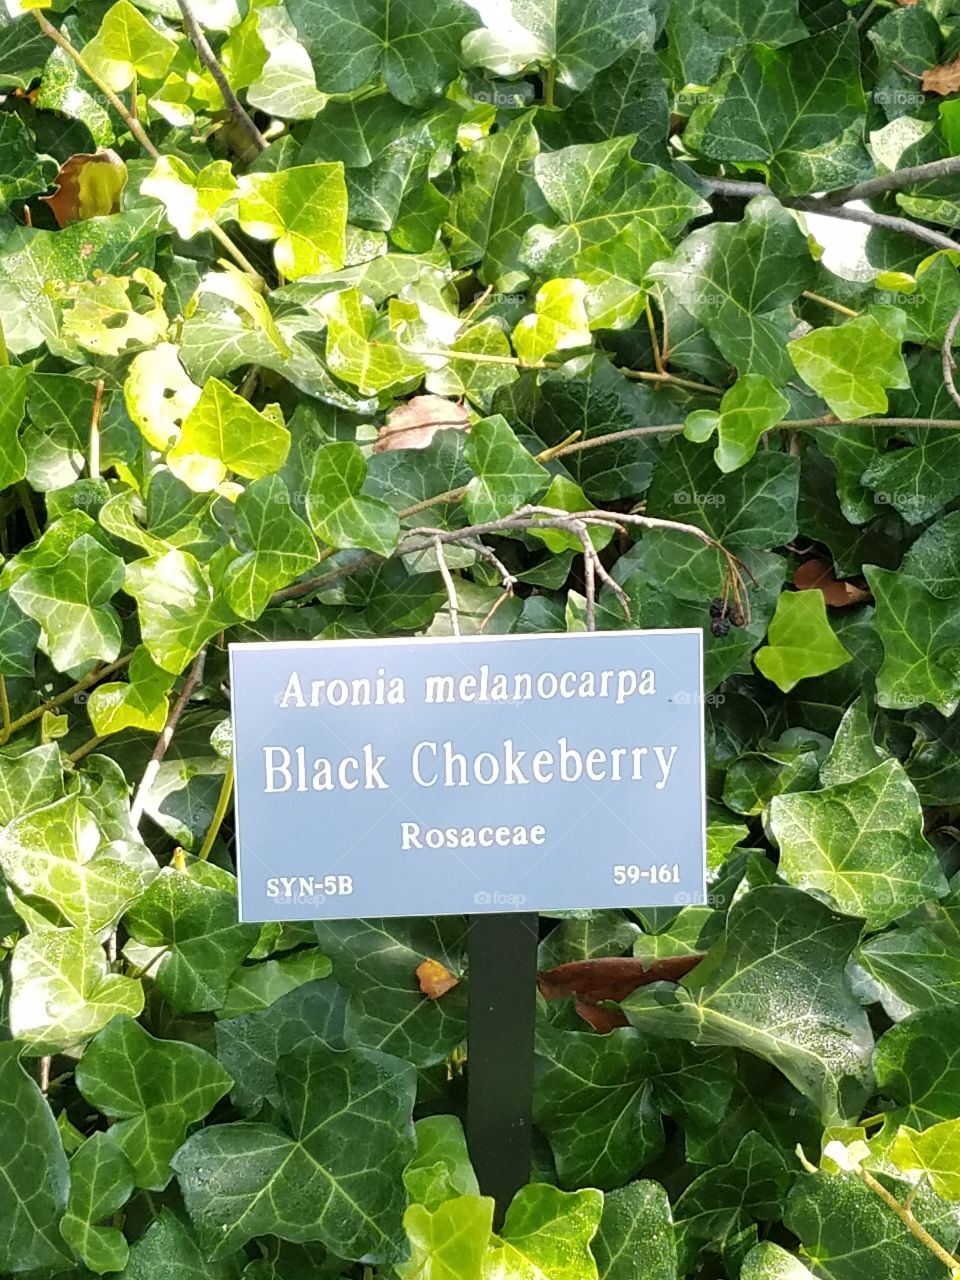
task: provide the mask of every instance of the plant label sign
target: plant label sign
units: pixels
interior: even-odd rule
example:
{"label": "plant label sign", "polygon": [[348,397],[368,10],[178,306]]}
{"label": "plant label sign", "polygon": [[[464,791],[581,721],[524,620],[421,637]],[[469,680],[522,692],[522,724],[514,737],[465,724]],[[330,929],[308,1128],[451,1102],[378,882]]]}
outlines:
{"label": "plant label sign", "polygon": [[702,632],[691,629],[455,638],[234,644],[230,649],[241,919],[247,921],[534,911],[705,902],[705,815]]}

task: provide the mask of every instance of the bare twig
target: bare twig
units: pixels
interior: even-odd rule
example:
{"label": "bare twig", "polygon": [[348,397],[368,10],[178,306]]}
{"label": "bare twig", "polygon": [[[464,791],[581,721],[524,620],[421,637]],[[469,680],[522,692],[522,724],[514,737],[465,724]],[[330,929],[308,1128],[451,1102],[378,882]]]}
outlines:
{"label": "bare twig", "polygon": [[107,735],[95,735],[64,758],[72,764],[76,764],[80,760],[95,750],[102,742],[106,740]]}
{"label": "bare twig", "polygon": [[96,669],[64,691],[6,725],[8,738],[11,734],[41,718],[48,711],[54,710],[73,699],[79,694],[127,666],[132,658],[132,654],[127,654],[107,666]]}
{"label": "bare twig", "polygon": [[0,710],[2,710],[2,729],[0,729],[0,746],[5,745],[10,736],[11,730],[10,710],[8,693],[4,676],[0,674]]}
{"label": "bare twig", "polygon": [[942,365],[944,381],[950,395],[955,404],[960,408],[960,397],[955,384],[953,372],[955,364],[952,348],[955,335],[960,322],[960,309],[958,309],[947,326],[942,349]]}
{"label": "bare twig", "polygon": [[440,536],[435,536],[433,542],[439,570],[447,595],[451,633],[455,636],[460,636],[461,632],[459,622],[459,602],[455,583],[446,561],[442,542]]}
{"label": "bare twig", "polygon": [[858,1167],[855,1172],[874,1194],[878,1196],[896,1215],[912,1235],[930,1251],[949,1271],[951,1278],[960,1274],[960,1261],[946,1250],[922,1225],[913,1214],[912,1208],[899,1202],[896,1198],[883,1184],[864,1168]]}
{"label": "bare twig", "polygon": [[176,0],[183,18],[184,28],[200,59],[213,76],[231,116],[260,151],[266,150],[269,144],[238,98],[194,13],[188,0]]}
{"label": "bare twig", "polygon": [[214,813],[198,854],[198,859],[205,862],[208,858],[229,807],[233,787],[234,775],[234,765],[231,757],[226,769]]}
{"label": "bare twig", "polygon": [[[711,193],[735,198],[750,199],[757,195],[772,194],[786,207],[848,221],[858,222],[910,236],[938,248],[955,249],[960,248],[960,243],[943,233],[901,216],[878,213],[870,209],[854,208],[843,202],[864,198],[877,192],[863,192],[864,183],[843,193],[834,193],[827,197],[796,197],[774,193],[763,183],[736,179],[699,176]],[[915,170],[902,170],[891,176],[897,178],[904,174],[915,172],[927,166],[920,166]]]}
{"label": "bare twig", "polygon": [[145,770],[131,806],[130,819],[134,828],[138,827],[142,818],[147,796],[173,738],[176,728],[190,698],[203,679],[206,656],[206,646],[196,656],[175,703],[170,711],[165,725],[159,736],[150,760]]}
{"label": "bare twig", "polygon": [[44,1096],[48,1095],[51,1075],[52,1057],[48,1055],[43,1055],[39,1061],[39,1083],[41,1091]]}

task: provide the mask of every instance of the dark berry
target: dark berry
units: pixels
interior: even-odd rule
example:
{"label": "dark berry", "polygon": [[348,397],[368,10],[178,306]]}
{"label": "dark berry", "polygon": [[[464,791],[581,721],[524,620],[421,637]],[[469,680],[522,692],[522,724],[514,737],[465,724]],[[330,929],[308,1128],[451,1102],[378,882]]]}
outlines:
{"label": "dark berry", "polygon": [[728,610],[727,616],[734,627],[743,627],[746,621],[744,609],[739,603],[733,603]]}
{"label": "dark berry", "polygon": [[709,608],[711,618],[716,619],[723,618],[726,613],[726,604],[722,598],[718,597],[711,600]]}
{"label": "dark berry", "polygon": [[714,637],[719,638],[725,637],[729,633],[730,623],[726,617],[714,617],[711,623],[711,630]]}

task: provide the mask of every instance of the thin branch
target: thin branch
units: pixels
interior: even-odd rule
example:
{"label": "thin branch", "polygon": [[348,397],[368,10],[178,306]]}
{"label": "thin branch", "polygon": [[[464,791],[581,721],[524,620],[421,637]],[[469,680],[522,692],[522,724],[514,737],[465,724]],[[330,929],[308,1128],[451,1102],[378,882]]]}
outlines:
{"label": "thin branch", "polygon": [[226,769],[214,813],[198,854],[199,861],[207,861],[228,810],[233,787],[234,775],[234,765],[231,757]]}
{"label": "thin branch", "polygon": [[0,730],[0,746],[5,745],[9,739],[11,732],[11,725],[9,700],[5,677],[0,674],[0,709],[2,709],[2,730]]}
{"label": "thin branch", "polygon": [[942,178],[960,175],[960,156],[951,156],[942,159],[902,169],[857,183],[843,190],[832,192],[824,197],[825,202],[841,204],[854,200],[864,200],[919,184],[937,180]]}
{"label": "thin branch", "polygon": [[9,723],[7,727],[7,738],[11,734],[41,718],[48,711],[56,709],[97,683],[128,666],[133,654],[128,654],[118,659],[112,664],[95,670],[59,694]]}
{"label": "thin branch", "polygon": [[176,0],[183,18],[184,28],[200,59],[213,76],[231,116],[260,151],[266,150],[269,144],[236,95],[192,9],[189,0]]}
{"label": "thin branch", "polygon": [[921,1243],[948,1269],[951,1276],[956,1276],[960,1270],[960,1261],[946,1250],[922,1225],[913,1214],[912,1209],[900,1203],[894,1195],[877,1179],[865,1169],[859,1167],[854,1171],[861,1179],[896,1215],[916,1239]]}
{"label": "thin branch", "polygon": [[950,395],[955,404],[960,408],[960,396],[955,385],[953,372],[955,364],[952,348],[954,339],[960,320],[960,309],[958,309],[951,319],[945,334],[942,351],[942,365],[944,381]]}
{"label": "thin branch", "polygon": [[[96,86],[124,122],[130,132],[144,150],[154,159],[159,159],[161,154],[151,140],[140,122],[108,83],[101,79],[72,43],[38,10],[34,8],[33,14],[43,33],[69,56],[80,69]],[[262,279],[259,273],[223,229],[212,221],[208,228],[211,234],[234,259],[243,270],[257,280]]]}
{"label": "thin branch", "polygon": [[130,817],[133,827],[137,828],[142,818],[147,796],[173,738],[176,728],[190,698],[203,679],[206,656],[206,646],[198,653],[185,680],[177,699],[170,711],[165,725],[158,739],[139,785],[131,807]]}
{"label": "thin branch", "polygon": [[[825,198],[809,197],[795,197],[773,193],[764,183],[735,179],[698,176],[711,193],[735,198],[750,199],[757,195],[772,194],[786,207],[848,221],[858,222],[910,236],[938,248],[955,249],[960,248],[960,243],[943,233],[915,222],[905,217],[878,213],[870,209],[859,209],[848,206],[843,201],[865,198],[864,193],[855,187],[856,194],[840,193],[842,200],[838,200],[835,194]],[[911,171],[902,169],[897,176]]]}
{"label": "thin branch", "polygon": [[[504,356],[488,353],[457,352],[450,350],[423,350],[404,347],[411,355],[480,364],[488,364],[515,367],[522,370],[560,370],[565,367],[566,361],[527,361],[515,356]],[[615,366],[622,375],[629,379],[672,385],[704,394],[722,397],[724,393],[723,389],[665,372],[627,369]]]}
{"label": "thin branch", "polygon": [[71,764],[75,764],[80,760],[95,750],[100,744],[106,740],[107,735],[95,735],[65,757]]}
{"label": "thin branch", "polygon": [[433,542],[440,574],[447,594],[450,625],[452,635],[459,637],[461,633],[459,621],[459,603],[456,586],[445,557],[442,541],[439,535],[434,537]]}
{"label": "thin branch", "polygon": [[825,296],[808,290],[804,290],[802,296],[823,306],[834,310],[840,314],[850,318],[857,318],[861,313],[838,302]]}

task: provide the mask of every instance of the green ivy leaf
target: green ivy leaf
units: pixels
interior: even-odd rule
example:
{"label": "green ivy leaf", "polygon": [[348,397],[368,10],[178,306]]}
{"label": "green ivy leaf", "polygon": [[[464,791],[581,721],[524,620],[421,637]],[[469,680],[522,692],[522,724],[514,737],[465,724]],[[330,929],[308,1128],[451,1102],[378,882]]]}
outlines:
{"label": "green ivy leaf", "polygon": [[783,419],[789,407],[789,402],[765,376],[747,374],[739,378],[721,400],[719,410],[697,410],[686,418],[684,434],[687,439],[699,442],[707,441],[716,430],[718,443],[714,453],[715,462],[722,472],[730,472],[746,464],[754,455],[761,436]]}
{"label": "green ivy leaf", "polygon": [[247,478],[256,479],[277,471],[285,462],[290,446],[290,435],[283,423],[282,413],[273,406],[261,413],[217,378],[210,378],[205,384],[199,398],[184,419],[179,440],[166,457],[172,472],[196,491],[203,492],[216,488],[230,471]]}
{"label": "green ivy leaf", "polygon": [[828,897],[845,914],[864,917],[871,928],[880,928],[929,898],[943,896],[948,888],[934,851],[923,837],[923,814],[915,791],[900,763],[891,759],[853,780],[812,792],[775,796],[770,805],[770,825],[781,850],[779,871],[788,882]]}
{"label": "green ivy leaf", "polygon": [[129,665],[127,682],[107,682],[99,685],[90,692],[87,701],[87,710],[95,733],[102,738],[131,727],[159,733],[166,721],[168,708],[167,695],[173,683],[172,675],[156,665],[144,646],[137,646]]}
{"label": "green ivy leaf", "polygon": [[758,670],[784,692],[789,692],[802,680],[824,674],[850,661],[852,656],[836,636],[828,621],[824,594],[817,589],[781,593],[768,630],[768,644],[757,651],[755,659]]}
{"label": "green ivy leaf", "polygon": [[756,888],[730,908],[724,936],[712,947],[708,958],[677,986],[660,991],[642,987],[622,1004],[632,1024],[645,1033],[677,1036],[699,1044],[727,1045],[748,1051],[773,1063],[801,1093],[813,1100],[827,1118],[857,1114],[871,1087],[870,1063],[873,1041],[867,1017],[845,982],[844,968],[860,933],[860,921],[838,916],[817,900],[791,887],[773,885]]}
{"label": "green ivy leaf", "polygon": [[177,49],[176,42],[148,22],[129,0],[118,0],[104,16],[96,36],[85,45],[83,55],[92,70],[116,92],[127,89],[136,77],[151,80],[163,80]]}
{"label": "green ivy leaf", "polygon": [[601,1220],[592,1248],[600,1276],[605,1280],[634,1280],[638,1270],[646,1280],[676,1280],[678,1269],[677,1249],[672,1215],[669,1200],[663,1187],[655,1181],[637,1181],[605,1195]]}
{"label": "green ivy leaf", "polygon": [[498,519],[507,515],[547,485],[549,474],[521,444],[507,421],[499,413],[474,425],[467,439],[464,457],[475,474],[467,488],[465,504],[472,523],[481,523]]}
{"label": "green ivy leaf", "polygon": [[237,501],[236,510],[237,529],[242,546],[249,549],[228,567],[223,580],[224,595],[231,609],[241,617],[256,620],[266,607],[273,592],[310,570],[317,563],[318,549],[309,528],[292,510],[289,493],[278,475],[257,480],[247,488]]}
{"label": "green ivy leaf", "polygon": [[[444,1060],[464,1037],[466,1008],[464,974],[465,921],[458,916],[406,920],[348,920],[317,923],[315,927],[320,949],[332,959],[336,981],[349,993],[345,1032],[347,1043],[394,1054],[422,1068]],[[437,1000],[426,999],[418,987],[415,970],[427,959],[437,961],[462,982]]]}
{"label": "green ivy leaf", "polygon": [[478,23],[475,13],[461,0],[442,0],[432,9],[411,4],[398,9],[385,9],[373,0],[350,0],[344,5],[325,0],[288,0],[287,7],[300,36],[310,50],[319,88],[328,94],[343,94],[360,88],[380,72],[390,92],[403,103],[417,105],[440,95],[458,72],[461,39]]}
{"label": "green ivy leaf", "polygon": [[499,1237],[492,1246],[487,1265],[491,1274],[508,1276],[513,1280],[598,1280],[597,1267],[589,1248],[600,1222],[604,1198],[595,1188],[566,1193],[546,1184],[531,1184],[520,1188],[509,1207]]}
{"label": "green ivy leaf", "polygon": [[471,1164],[462,1124],[456,1116],[437,1115],[424,1117],[415,1124],[417,1147],[416,1154],[404,1169],[404,1183],[412,1202],[433,1211],[442,1204],[456,1199],[461,1196],[479,1196],[479,1186]]}
{"label": "green ivy leaf", "polygon": [[239,181],[238,218],[243,230],[258,239],[275,241],[274,257],[278,271],[290,279],[339,269],[344,265],[347,195],[342,164],[313,164],[242,176]]}
{"label": "green ivy leaf", "polygon": [[415,1095],[414,1069],[394,1057],[365,1050],[334,1051],[317,1044],[301,1044],[282,1059],[278,1069],[282,1093],[282,1112],[291,1136],[267,1123],[236,1123],[213,1126],[190,1137],[173,1158],[184,1200],[208,1257],[224,1257],[254,1236],[270,1234],[298,1242],[320,1240],[340,1257],[399,1261],[404,1196],[401,1172],[413,1149],[412,1109]]}
{"label": "green ivy leaf", "polygon": [[898,573],[868,565],[864,572],[878,603],[874,625],[883,645],[883,663],[878,674],[877,684],[879,705],[895,708],[916,707],[928,701],[945,715],[951,715],[960,701],[960,625],[952,600],[939,599],[920,581],[902,570]]}
{"label": "green ivy leaf", "polygon": [[225,603],[216,597],[208,578],[193,556],[186,552],[173,549],[164,554],[148,556],[127,565],[123,588],[136,600],[143,643],[155,663],[166,671],[178,674],[188,665],[205,642],[236,619]]}
{"label": "green ivy leaf", "polygon": [[184,1140],[190,1126],[203,1119],[230,1088],[232,1080],[212,1056],[199,1047],[174,1040],[154,1038],[130,1017],[116,1017],[99,1033],[86,1050],[76,1074],[77,1085],[86,1100],[113,1121],[108,1136],[129,1163],[136,1186],[162,1190],[172,1175],[170,1161]]}
{"label": "green ivy leaf", "polygon": [[149,174],[141,181],[141,192],[160,200],[165,207],[168,220],[181,237],[189,239],[214,225],[216,213],[238,189],[229,162],[224,160],[213,161],[197,173],[176,156],[160,156]]}
{"label": "green ivy leaf", "polygon": [[920,1132],[906,1126],[901,1126],[890,1150],[891,1162],[900,1170],[927,1178],[932,1189],[944,1200],[955,1201],[960,1198],[960,1119],[955,1118],[934,1125]]}
{"label": "green ivy leaf", "polygon": [[783,386],[794,374],[785,346],[793,324],[791,306],[803,290],[814,287],[815,268],[806,239],[791,215],[771,196],[757,196],[746,205],[741,223],[715,223],[690,233],[671,257],[650,269],[650,277],[663,283],[683,309],[693,316],[705,329],[726,360],[734,364],[741,374],[765,375],[775,386]]}
{"label": "green ivy leaf", "polygon": [[589,345],[591,340],[586,306],[587,288],[583,281],[574,278],[549,280],[537,291],[533,312],[525,315],[514,329],[511,337],[514,346],[522,361],[536,363],[552,352]]}
{"label": "green ivy leaf", "polygon": [[161,994],[175,1009],[185,1012],[215,1010],[222,1007],[234,972],[257,939],[257,926],[238,923],[234,881],[228,873],[206,864],[196,864],[184,871],[166,867],[123,919],[131,938],[152,952],[146,958],[152,980]]}
{"label": "green ivy leaf", "polygon": [[494,1202],[491,1198],[474,1195],[465,1195],[442,1204],[432,1211],[419,1204],[412,1204],[405,1213],[403,1223],[410,1244],[411,1254],[409,1261],[398,1268],[398,1274],[405,1280],[412,1280],[428,1274],[433,1280],[483,1280],[485,1260],[492,1232]]}
{"label": "green ivy leaf", "polygon": [[60,1233],[82,1263],[98,1275],[122,1270],[128,1262],[129,1247],[122,1231],[115,1225],[98,1225],[122,1208],[134,1190],[133,1168],[111,1134],[97,1132],[81,1145],[70,1161],[70,1194],[67,1210],[60,1224]]}
{"label": "green ivy leaf", "polygon": [[791,342],[788,349],[795,368],[808,384],[823,397],[833,412],[842,420],[886,412],[888,405],[886,389],[910,387],[909,376],[901,354],[902,329],[885,315],[860,315],[840,325],[817,329]]}
{"label": "green ivy leaf", "polygon": [[543,1028],[538,1039],[534,1121],[550,1142],[561,1184],[568,1189],[591,1185],[607,1191],[623,1185],[659,1154],[664,1142],[661,1118],[653,1099],[650,1079],[656,1065],[641,1034],[630,1028],[619,1028],[603,1039],[590,1032],[554,1032]]}
{"label": "green ivy leaf", "polygon": [[316,453],[307,493],[306,509],[310,525],[323,541],[333,547],[365,547],[387,557],[395,547],[399,534],[399,524],[396,514],[385,501],[360,494],[366,475],[366,465],[360,448],[351,442],[326,445]]}
{"label": "green ivy leaf", "polygon": [[72,542],[62,559],[55,566],[31,568],[10,587],[11,597],[21,610],[41,626],[40,644],[58,670],[69,670],[95,661],[112,662],[120,652],[121,634],[118,616],[108,602],[123,584],[124,562],[88,534],[83,534]]}
{"label": "green ivy leaf", "polygon": [[10,1031],[33,1056],[49,1055],[73,1047],[95,1035],[117,1014],[139,1015],[143,1007],[143,993],[140,981],[110,972],[107,957],[95,934],[75,929],[42,929],[19,939],[11,962]]}

